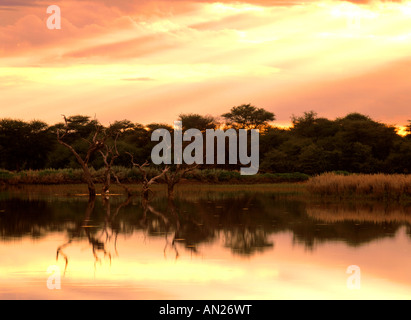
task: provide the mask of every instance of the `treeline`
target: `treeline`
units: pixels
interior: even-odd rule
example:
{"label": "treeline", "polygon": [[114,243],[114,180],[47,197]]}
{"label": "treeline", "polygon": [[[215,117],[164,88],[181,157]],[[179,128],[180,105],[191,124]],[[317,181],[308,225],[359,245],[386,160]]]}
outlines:
{"label": "treeline", "polygon": [[297,171],[311,175],[325,172],[338,171],[345,171],[353,173],[411,173],[411,123],[406,127],[407,135],[403,137],[397,133],[396,127],[375,121],[369,117],[358,113],[351,113],[344,117],[333,120],[317,117],[315,112],[307,112],[302,116],[292,118],[292,126],[289,130],[285,130],[271,127],[262,136],[260,147],[262,161],[260,166],[261,170],[271,172],[293,172]]}
{"label": "treeline", "polygon": [[[298,172],[310,175],[333,171],[343,171],[359,173],[411,173],[411,124],[407,125],[408,134],[404,136],[399,135],[394,126],[378,122],[365,115],[354,113],[334,120],[318,117],[315,112],[307,112],[300,116],[292,116],[292,128],[284,129],[268,124],[275,120],[274,114],[250,105],[241,105],[232,109],[218,118],[193,114],[182,114],[179,118],[183,124],[183,130],[195,128],[204,132],[208,129],[231,128],[260,129],[260,173],[285,173]],[[132,168],[131,155],[135,164],[150,161],[151,150],[158,142],[151,142],[151,133],[158,128],[167,128],[172,131],[172,127],[168,124],[155,123],[144,125],[127,120],[117,121],[108,126],[102,126],[97,120],[87,116],[78,115],[65,118],[62,122],[51,126],[39,120],[28,122],[12,119],[0,119],[0,168],[11,171],[75,168],[81,168],[75,154],[66,146],[59,143],[57,137],[58,133],[64,132],[60,139],[73,148],[83,159],[87,158],[88,165],[96,171],[107,166],[103,152],[114,154],[113,147],[116,155],[112,165]],[[90,144],[97,132],[105,132],[104,146],[95,145],[95,150],[90,153]],[[239,170],[236,165],[203,166],[208,169]]]}

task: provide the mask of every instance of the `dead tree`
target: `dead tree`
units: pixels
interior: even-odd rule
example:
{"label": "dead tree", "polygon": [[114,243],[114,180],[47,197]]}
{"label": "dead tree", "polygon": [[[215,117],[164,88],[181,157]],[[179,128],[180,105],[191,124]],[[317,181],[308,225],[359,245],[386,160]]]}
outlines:
{"label": "dead tree", "polygon": [[142,165],[140,165],[134,162],[134,158],[132,154],[128,153],[126,153],[130,155],[132,164],[135,167],[137,167],[142,175],[142,195],[143,201],[148,201],[149,199],[150,193],[152,193],[151,186],[154,184],[168,172],[169,168],[167,165],[163,170],[162,170],[160,174],[149,179],[148,176],[147,170],[145,168],[149,166],[149,162],[147,161]]}
{"label": "dead tree", "polygon": [[106,143],[104,150],[99,150],[104,162],[105,166],[104,175],[104,179],[102,193],[103,196],[109,193],[111,182],[111,176],[115,177],[115,183],[122,187],[125,191],[129,198],[132,194],[131,190],[125,185],[121,183],[116,173],[112,169],[114,162],[120,155],[117,148],[117,142],[119,135],[117,133],[114,139],[114,143],[111,147]]}
{"label": "dead tree", "polygon": [[168,199],[173,201],[174,197],[174,189],[175,185],[179,183],[184,176],[189,172],[197,168],[198,166],[199,165],[188,166],[184,166],[180,164],[178,164],[175,169],[174,171],[168,170],[164,175],[164,179],[167,185],[168,195]]}
{"label": "dead tree", "polygon": [[112,124],[107,128],[105,132],[108,138],[110,138],[114,141],[111,143],[106,143],[104,148],[99,151],[103,159],[105,165],[103,186],[102,193],[104,195],[108,195],[109,193],[111,182],[111,178],[114,177],[115,179],[115,183],[122,187],[125,191],[128,197],[132,196],[131,190],[125,185],[121,183],[117,175],[112,168],[116,159],[120,156],[117,146],[117,142],[120,136],[128,130],[135,127],[132,123],[127,120],[117,121]]}
{"label": "dead tree", "polygon": [[108,193],[109,193],[111,183],[112,167],[114,163],[115,160],[119,157],[119,153],[117,149],[117,145],[116,145],[118,137],[118,133],[114,140],[114,145],[110,146],[106,143],[103,149],[100,149],[99,152],[101,155],[103,159],[105,166],[105,168],[103,176],[103,183],[102,194],[103,196]]}
{"label": "dead tree", "polygon": [[93,199],[96,195],[96,190],[95,186],[90,169],[88,165],[93,154],[104,147],[107,136],[106,135],[100,136],[102,132],[102,127],[97,124],[94,134],[91,138],[91,140],[86,140],[89,145],[88,149],[84,158],[69,144],[62,140],[70,133],[70,130],[67,118],[63,115],[65,122],[64,130],[57,129],[57,139],[58,143],[69,149],[83,169],[83,177],[88,187],[89,195]]}

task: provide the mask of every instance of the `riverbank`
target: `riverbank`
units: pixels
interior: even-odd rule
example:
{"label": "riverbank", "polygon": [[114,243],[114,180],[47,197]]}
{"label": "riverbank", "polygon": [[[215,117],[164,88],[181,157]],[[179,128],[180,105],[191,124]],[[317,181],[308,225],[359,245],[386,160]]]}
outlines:
{"label": "riverbank", "polygon": [[[309,180],[310,176],[300,173],[263,173],[255,175],[245,176],[236,171],[232,171],[216,169],[205,169],[203,170],[194,170],[186,174],[184,178],[186,182],[195,183],[211,183],[216,184],[223,183],[238,184],[283,183],[304,182]],[[79,184],[84,183],[83,178],[83,171],[80,169],[48,169],[46,170],[30,170],[17,172],[13,172],[5,170],[0,170],[0,184],[9,185],[32,185],[41,184],[45,185],[62,184]],[[132,168],[116,167],[112,169],[122,183],[131,184],[139,183],[143,180],[140,171],[136,168]],[[102,183],[104,180],[104,169],[97,170],[91,169],[92,176],[96,183]],[[161,172],[154,168],[147,168],[147,173],[149,180]]]}
{"label": "riverbank", "polygon": [[[215,169],[195,170],[187,174],[178,185],[183,197],[188,197],[191,193],[213,190],[229,191],[234,193],[246,190],[254,191],[258,190],[277,194],[283,190],[292,189],[293,195],[297,189],[300,195],[328,200],[372,200],[411,203],[411,175],[364,174],[328,173],[312,177],[299,173],[264,173],[251,176],[241,176],[238,172]],[[6,189],[14,187],[35,186],[43,187],[52,186],[61,187],[62,193],[74,194],[70,191],[64,192],[72,189],[81,190],[73,193],[86,193],[86,186],[83,181],[83,173],[81,169],[64,169],[54,170],[48,170],[12,172],[0,169],[0,186]],[[115,171],[120,181],[134,192],[140,192],[142,178],[140,172],[135,168],[131,169],[118,167]],[[101,184],[103,180],[103,170],[91,170],[96,186],[97,191],[101,190]],[[125,191],[113,182],[109,193],[121,194]],[[160,180],[158,185],[152,187],[161,191],[166,188],[164,181]],[[157,175],[158,171],[154,169],[148,169],[148,177]],[[189,188],[195,184],[196,188]]]}

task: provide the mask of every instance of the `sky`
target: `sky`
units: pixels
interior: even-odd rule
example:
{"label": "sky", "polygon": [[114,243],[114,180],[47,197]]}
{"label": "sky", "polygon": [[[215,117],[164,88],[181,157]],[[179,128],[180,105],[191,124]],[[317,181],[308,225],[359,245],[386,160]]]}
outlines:
{"label": "sky", "polygon": [[[277,126],[288,125],[292,116],[313,110],[320,116],[332,119],[357,111],[387,124],[402,126],[411,118],[411,1],[371,1],[309,0],[305,1],[283,0],[232,1],[192,0],[115,0],[0,0],[0,118],[37,119],[53,124],[62,120],[62,115],[89,115],[107,124],[116,120],[128,119],[136,123],[172,123],[182,112],[218,116],[229,111],[232,107],[248,103],[275,113]],[[61,8],[61,30],[50,30],[47,26],[47,7],[55,4]]]}

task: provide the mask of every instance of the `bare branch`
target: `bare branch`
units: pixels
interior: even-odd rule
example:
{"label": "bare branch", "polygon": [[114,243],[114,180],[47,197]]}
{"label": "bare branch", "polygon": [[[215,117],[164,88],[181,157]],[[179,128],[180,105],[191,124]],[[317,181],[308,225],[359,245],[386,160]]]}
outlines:
{"label": "bare branch", "polygon": [[143,196],[143,199],[147,200],[151,191],[150,186],[155,183],[169,171],[169,167],[167,166],[163,169],[161,173],[156,176],[153,177],[149,180],[147,176],[147,172],[144,168],[149,166],[149,162],[147,161],[146,160],[144,164],[140,165],[134,162],[134,158],[132,154],[128,152],[127,153],[131,158],[131,162],[134,167],[137,167],[142,174],[143,178],[143,188],[142,192]]}

